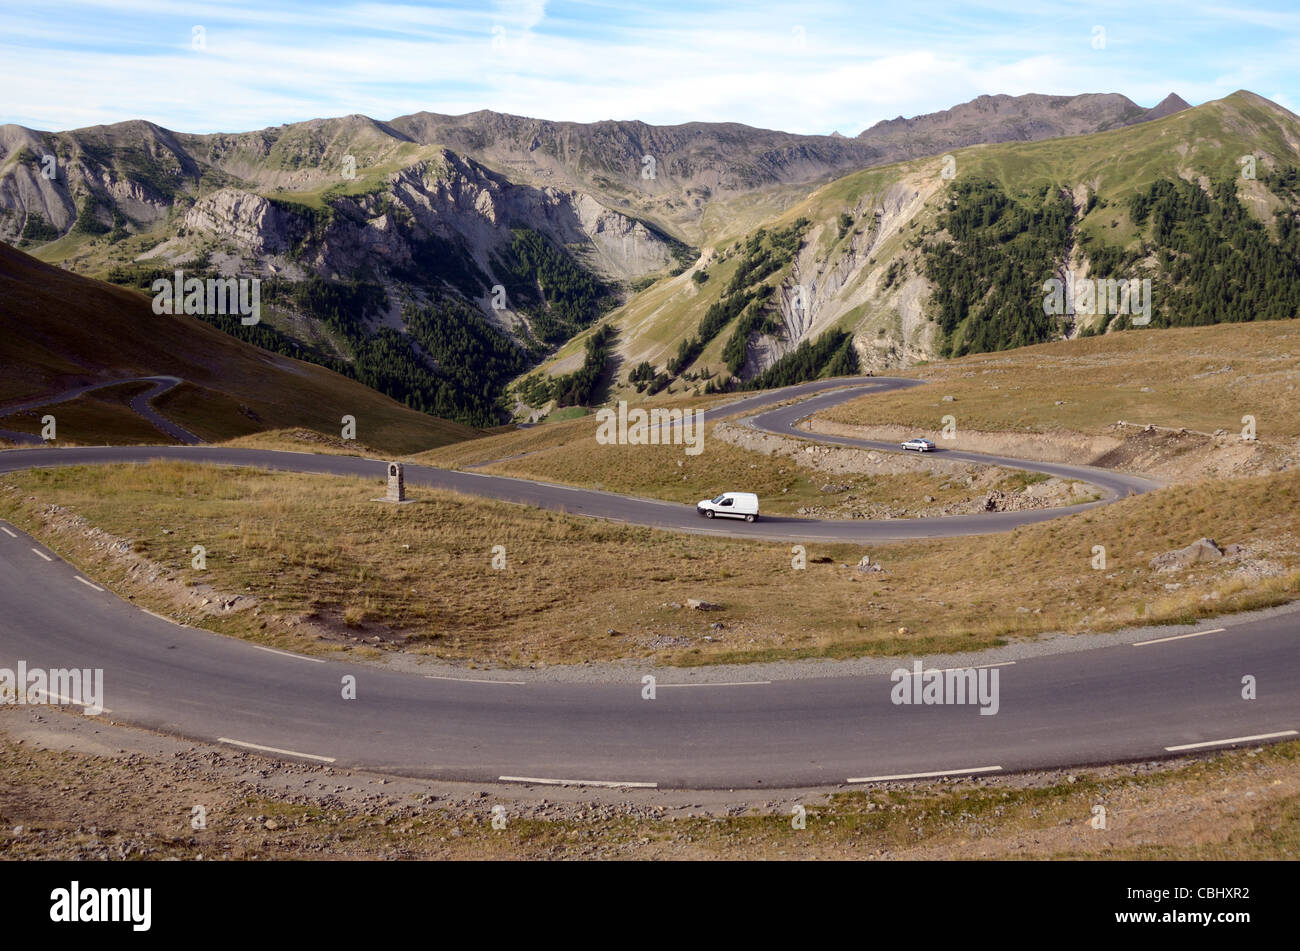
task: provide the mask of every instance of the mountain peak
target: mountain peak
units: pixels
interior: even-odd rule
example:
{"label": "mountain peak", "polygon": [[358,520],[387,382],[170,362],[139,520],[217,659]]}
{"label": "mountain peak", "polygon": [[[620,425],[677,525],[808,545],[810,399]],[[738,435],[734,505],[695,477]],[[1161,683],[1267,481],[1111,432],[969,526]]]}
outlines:
{"label": "mountain peak", "polygon": [[1176,93],[1172,91],[1157,105],[1143,114],[1139,121],[1148,121],[1161,118],[1191,108],[1190,104]]}
{"label": "mountain peak", "polygon": [[1090,93],[1071,96],[985,94],[946,110],[907,118],[901,117],[879,122],[859,134],[856,139],[877,148],[888,146],[904,149],[909,157],[937,153],[950,149],[983,142],[1026,141],[1095,132],[1138,121],[1146,111],[1125,96],[1115,93]]}

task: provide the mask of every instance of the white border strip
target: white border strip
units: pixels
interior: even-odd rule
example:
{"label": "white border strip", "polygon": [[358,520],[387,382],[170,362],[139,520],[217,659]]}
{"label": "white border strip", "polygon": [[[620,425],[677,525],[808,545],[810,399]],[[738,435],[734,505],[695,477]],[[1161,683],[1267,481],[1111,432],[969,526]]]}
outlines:
{"label": "white border strip", "polygon": [[105,589],[80,576],[74,576],[75,580],[84,584],[99,592],[103,592]]}
{"label": "white border strip", "polygon": [[10,537],[12,538],[16,538],[19,536],[17,534],[6,527],[0,525],[0,531],[2,531]]}
{"label": "white border strip", "polygon": [[570,786],[586,786],[608,788],[657,788],[658,784],[653,782],[610,781],[594,780],[558,779],[512,776],[498,776],[499,781],[532,784]]}
{"label": "white border strip", "polygon": [[1165,747],[1165,751],[1174,752],[1209,747],[1236,744],[1299,735],[1295,729],[1265,734],[1246,736]]}
{"label": "white border strip", "polygon": [[325,660],[295,653],[275,649],[259,645],[251,644],[255,649],[290,658],[315,663],[326,663]]}
{"label": "white border strip", "polygon": [[923,675],[927,673],[935,672],[942,673],[950,671],[954,671],[975,670],[997,668],[1006,666],[1015,665],[1017,661],[1007,661],[998,663],[969,667],[956,667],[937,669],[932,668],[919,671],[912,670],[906,671],[907,675]]}
{"label": "white border strip", "polygon": [[845,781],[851,783],[863,783],[941,777],[953,775],[981,773],[1003,770],[1001,765],[954,769],[908,774],[887,775],[859,778],[850,778]]}
{"label": "white border strip", "polygon": [[527,685],[528,681],[516,681],[489,679],[461,678],[447,676],[429,675],[425,675],[427,679],[467,683],[509,685]]}
{"label": "white border strip", "polygon": [[139,610],[148,615],[154,618],[179,627],[188,628],[189,626],[175,620],[150,610],[146,608],[140,607]]}
{"label": "white border strip", "polygon": [[38,549],[33,547],[31,550],[33,552],[43,559],[47,562],[52,562],[54,559],[46,555]]}
{"label": "white border strip", "polygon": [[[36,688],[35,692],[44,697],[47,704],[73,706],[82,708],[84,712],[91,710],[90,706],[59,694],[55,693],[43,688]],[[99,714],[107,714],[113,712],[107,708],[101,706],[99,709]],[[89,716],[94,716],[98,714],[85,713]]]}
{"label": "white border strip", "polygon": [[335,758],[260,745],[219,736],[218,742],[263,752],[274,753],[329,763],[336,762]]}
{"label": "white border strip", "polygon": [[1224,632],[1226,628],[1217,628],[1189,633],[1148,640],[1133,642],[1131,646],[1136,647],[1162,643],[1216,633]]}

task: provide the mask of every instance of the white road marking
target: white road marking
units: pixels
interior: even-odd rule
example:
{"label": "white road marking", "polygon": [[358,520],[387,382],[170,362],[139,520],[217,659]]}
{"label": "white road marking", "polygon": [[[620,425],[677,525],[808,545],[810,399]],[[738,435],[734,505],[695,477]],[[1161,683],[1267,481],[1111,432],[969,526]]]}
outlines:
{"label": "white road marking", "polygon": [[105,591],[102,587],[98,586],[86,579],[80,576],[74,576],[76,580],[88,586],[97,591],[101,592]]}
{"label": "white road marking", "polygon": [[909,774],[886,775],[860,778],[850,778],[845,781],[851,783],[861,783],[939,777],[954,775],[979,773],[999,771],[1003,768],[999,765],[981,767],[953,769]]}
{"label": "white road marking", "polygon": [[259,645],[249,645],[256,649],[286,657],[316,663],[325,663],[325,660],[295,653],[270,648]]}
{"label": "white road marking", "polygon": [[185,625],[173,619],[157,613],[145,608],[138,608],[143,612],[159,620],[181,627],[189,627]]}
{"label": "white road marking", "polygon": [[656,688],[684,687],[714,687],[735,686],[768,685],[772,683],[769,679],[762,681],[738,682],[709,682],[687,683],[656,683]]}
{"label": "white road marking", "polygon": [[51,562],[54,560],[34,547],[30,550],[32,551],[47,562]]}
{"label": "white road marking", "polygon": [[[1013,661],[994,663],[972,667],[956,667],[937,669],[923,669],[919,674],[924,674],[932,672],[937,672],[941,673],[949,671],[988,669],[1013,665],[1018,662]],[[917,675],[918,671],[913,670],[905,672],[909,675]]]}
{"label": "white road marking", "polygon": [[499,781],[531,784],[577,786],[587,786],[607,788],[657,788],[657,783],[647,782],[590,780],[559,779],[509,776],[500,776]]}
{"label": "white road marking", "polygon": [[[45,697],[46,703],[55,703],[72,706],[81,706],[84,711],[89,710],[89,706],[83,703],[59,694],[53,693],[46,689],[40,688],[35,688],[34,692]],[[108,708],[100,707],[100,714],[112,713]]]}
{"label": "white road marking", "polygon": [[18,538],[17,534],[6,527],[0,525],[0,530],[12,538]]}
{"label": "white road marking", "polygon": [[1225,632],[1225,628],[1213,629],[1166,637],[1142,641],[1134,642],[1130,645],[1135,647],[1163,643],[1176,640],[1201,636],[1207,634]]}
{"label": "white road marking", "polygon": [[335,758],[260,745],[219,736],[218,742],[224,743],[254,750],[291,756],[329,763],[336,762]]}
{"label": "white road marking", "polygon": [[426,679],[442,680],[449,681],[469,683],[494,684],[517,685],[526,685],[527,681],[513,681],[489,679],[461,678],[431,675],[426,675]]}
{"label": "white road marking", "polygon": [[1170,752],[1187,750],[1206,747],[1228,745],[1236,743],[1250,742],[1298,735],[1296,730],[1287,730],[1273,733],[1238,737],[1226,739],[1165,747],[1165,750]]}

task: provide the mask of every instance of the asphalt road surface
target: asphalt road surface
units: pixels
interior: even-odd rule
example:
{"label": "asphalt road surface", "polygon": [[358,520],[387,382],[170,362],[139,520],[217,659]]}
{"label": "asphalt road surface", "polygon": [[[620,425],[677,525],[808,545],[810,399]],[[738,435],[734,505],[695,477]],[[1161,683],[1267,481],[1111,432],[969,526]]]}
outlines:
{"label": "asphalt road surface", "polygon": [[[471,471],[460,471],[408,464],[403,467],[407,484],[448,490],[578,515],[682,531],[781,541],[879,542],[1000,532],[1077,512],[1128,495],[1156,489],[1157,483],[1141,477],[1099,468],[1030,461],[939,449],[934,456],[978,463],[995,464],[1076,479],[1096,485],[1102,498],[1097,502],[1047,509],[932,518],[879,520],[821,520],[782,516],[763,516],[752,524],[733,519],[699,517],[694,506]],[[0,455],[0,473],[24,468],[147,461],[153,459],[184,459],[200,463],[385,479],[386,462],[355,457],[193,445],[164,447],[92,447],[7,451]],[[751,420],[757,428],[816,441],[893,452],[900,451],[898,445],[809,434],[796,430],[797,419],[865,394],[915,386],[915,380],[864,377],[811,383],[763,393],[705,412],[705,422],[762,409],[773,404],[810,396],[800,402],[759,413]],[[719,490],[744,490],[741,486],[719,486]]]}
{"label": "asphalt road surface", "polygon": [[[169,376],[153,376],[118,380],[74,388],[55,395],[28,401],[3,408],[0,412],[0,418],[27,410],[53,406],[73,399],[92,391],[134,382],[153,382],[154,386],[130,399],[127,404],[138,415],[153,425],[163,434],[179,442],[192,445],[200,442],[198,437],[161,414],[152,405],[153,400],[183,382],[180,378]],[[41,437],[31,434],[0,429],[0,437],[19,444],[41,444]]]}
{"label": "asphalt road surface", "polygon": [[[708,788],[817,786],[923,775],[962,775],[1140,759],[1292,736],[1300,725],[1300,660],[1294,615],[1281,615],[1171,639],[1029,658],[983,671],[997,680],[997,713],[983,716],[980,704],[894,704],[895,683],[888,675],[692,684],[686,671],[647,668],[613,684],[536,681],[524,670],[512,681],[483,682],[468,671],[453,681],[280,652],[161,620],[119,599],[11,525],[0,525],[0,666],[103,668],[105,718],[290,759],[450,780],[563,782]],[[690,507],[472,473],[407,466],[407,482],[667,528],[698,530],[701,522]],[[383,478],[382,461],[200,446],[16,450],[0,453],[0,472],[37,466],[91,464],[163,458]],[[865,541],[1001,531],[1071,510],[912,520],[905,526],[776,518],[727,525],[738,536]],[[1116,473],[955,453],[949,455],[1086,479],[1112,496],[1149,489],[1151,483]],[[780,433],[822,401],[846,397],[843,391],[762,413],[753,424]],[[845,385],[839,381],[768,394],[712,412],[730,414]],[[1258,700],[1242,699],[1242,677],[1258,677]],[[912,382],[865,379],[862,386],[879,389]],[[356,699],[342,699],[346,676],[356,677]],[[657,677],[654,699],[646,699],[642,675]]]}

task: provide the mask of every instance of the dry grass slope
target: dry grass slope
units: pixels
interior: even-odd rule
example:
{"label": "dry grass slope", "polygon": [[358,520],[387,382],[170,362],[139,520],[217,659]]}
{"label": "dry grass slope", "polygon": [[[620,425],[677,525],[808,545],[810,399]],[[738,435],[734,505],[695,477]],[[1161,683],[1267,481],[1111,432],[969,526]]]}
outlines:
{"label": "dry grass slope", "polygon": [[[1045,631],[1102,631],[1137,623],[1188,620],[1288,601],[1300,590],[1300,471],[1177,487],[1003,535],[881,546],[869,552],[886,570],[867,574],[856,569],[862,548],[809,544],[807,569],[794,570],[789,545],[698,537],[611,524],[438,492],[415,490],[416,504],[399,508],[372,503],[380,486],[361,480],[157,463],[150,465],[33,471],[8,476],[0,486],[0,514],[36,535],[99,580],[151,607],[224,632],[303,650],[335,650],[374,639],[376,646],[480,663],[513,665],[643,657],[679,664],[917,653],[974,649]],[[123,567],[109,546],[86,538],[86,523],[65,520],[70,512],[122,539],[163,568],[163,579],[256,599],[258,614],[180,607]],[[1206,535],[1245,547],[1241,555],[1174,573],[1152,571],[1150,558]],[[689,597],[720,603],[723,610],[704,613],[680,607]],[[207,572],[190,569],[190,547],[207,547]],[[507,549],[507,569],[492,569],[495,545]],[[1107,549],[1106,570],[1092,568],[1095,544]]]}
{"label": "dry grass slope", "polygon": [[[911,373],[932,382],[932,386],[861,398],[824,413],[828,420],[864,425],[890,421],[928,431],[938,429],[942,414],[955,414],[959,428],[987,431],[1049,432],[1057,429],[1098,435],[1118,420],[1208,432],[1221,428],[1239,433],[1244,415],[1255,416],[1258,437],[1267,440],[1293,440],[1300,436],[1300,321],[1278,321],[1203,327],[1138,330],[1046,344],[925,365]],[[942,402],[943,395],[956,397],[954,403]]]}
{"label": "dry grass slope", "polygon": [[[6,331],[0,338],[0,364],[7,369],[0,381],[0,401],[16,402],[90,383],[153,375],[172,375],[189,382],[161,398],[159,408],[183,426],[208,440],[226,439],[268,429],[305,426],[326,433],[339,433],[342,415],[356,416],[359,440],[393,453],[414,452],[479,435],[474,428],[415,412],[361,384],[322,368],[248,346],[192,317],[154,315],[147,297],[71,274],[0,243],[0,323]],[[78,433],[78,442],[104,443],[123,430],[115,421],[105,421],[106,432]]]}

